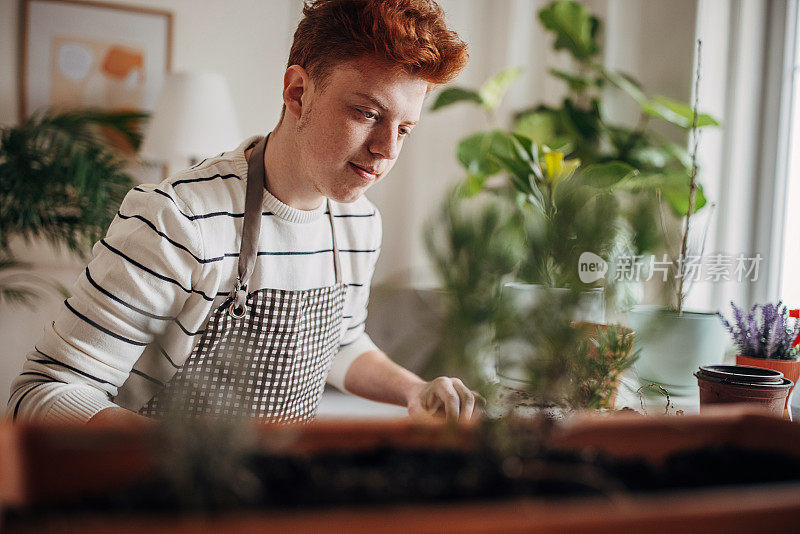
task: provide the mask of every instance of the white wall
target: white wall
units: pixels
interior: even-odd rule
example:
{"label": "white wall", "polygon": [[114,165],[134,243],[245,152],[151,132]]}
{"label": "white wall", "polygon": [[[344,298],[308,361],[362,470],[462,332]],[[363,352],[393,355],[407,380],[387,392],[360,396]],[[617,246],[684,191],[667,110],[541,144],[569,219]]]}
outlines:
{"label": "white wall", "polygon": [[[231,85],[238,118],[244,135],[268,131],[279,118],[282,76],[293,32],[300,15],[301,0],[210,0],[199,2],[192,0],[110,0],[114,2],[167,9],[174,13],[173,70],[215,70],[225,75]],[[384,243],[374,282],[426,285],[433,281],[420,236],[424,221],[434,213],[444,192],[463,176],[453,156],[457,140],[489,125],[482,113],[465,104],[423,116],[390,177],[367,195],[380,207],[384,220]],[[512,111],[543,102],[557,104],[564,86],[547,74],[548,67],[565,67],[569,61],[565,54],[553,54],[550,37],[543,32],[534,14],[548,2],[541,0],[441,0],[451,24],[470,45],[471,62],[457,83],[476,88],[486,77],[510,66],[524,66],[525,74],[509,94],[498,116],[503,123]],[[648,91],[684,100],[689,99],[696,0],[592,0],[585,3],[606,22],[607,62],[640,78]],[[40,305],[36,311],[0,309],[0,400],[6,397],[10,383],[46,323],[54,317],[62,299],[54,297]],[[17,95],[19,0],[0,0],[0,125],[16,122]],[[57,256],[43,247],[18,247],[19,258],[34,261],[37,270],[70,285],[82,268],[81,262]],[[610,105],[609,111],[623,116],[626,103],[622,96]]]}

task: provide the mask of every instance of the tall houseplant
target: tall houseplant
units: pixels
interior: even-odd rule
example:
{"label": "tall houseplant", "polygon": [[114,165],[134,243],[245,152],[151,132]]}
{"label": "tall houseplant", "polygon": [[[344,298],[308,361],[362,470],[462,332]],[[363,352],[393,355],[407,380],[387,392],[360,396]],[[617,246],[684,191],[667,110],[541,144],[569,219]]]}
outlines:
{"label": "tall houseplant", "polygon": [[[689,172],[683,178],[689,188],[685,198],[686,211],[682,218],[679,252],[671,251],[667,274],[669,283],[665,284],[667,300],[665,307],[651,306],[631,309],[631,324],[638,333],[643,351],[635,369],[642,381],[659,383],[674,394],[693,393],[696,386],[693,373],[698,367],[722,362],[724,355],[724,333],[713,312],[688,311],[684,309],[685,300],[691,285],[685,282],[692,276],[692,259],[699,251],[701,260],[704,245],[700,245],[698,250],[689,250],[690,230],[701,236],[705,231],[699,234],[692,224],[699,196],[697,156],[699,145],[699,129],[701,125],[701,116],[698,112],[698,105],[702,50],[698,39],[696,51],[696,64],[694,76],[694,88],[695,100],[692,107],[691,136],[692,147]],[[705,243],[702,236],[699,242]]]}
{"label": "tall houseplant", "polygon": [[[711,363],[721,356],[721,331],[709,314],[696,314],[682,310],[687,287],[683,285],[686,263],[687,252],[699,252],[688,238],[689,221],[707,202],[697,178],[696,148],[691,156],[685,148],[656,133],[650,126],[652,119],[669,123],[685,134],[705,127],[719,124],[710,115],[699,113],[696,107],[658,95],[648,96],[637,81],[624,73],[607,70],[597,60],[600,50],[597,37],[601,23],[581,4],[567,0],[555,1],[539,11],[539,19],[555,36],[555,49],[569,51],[578,67],[574,72],[551,70],[551,74],[567,82],[569,92],[560,107],[537,105],[516,114],[511,129],[495,129],[472,134],[459,143],[457,156],[468,175],[461,189],[469,195],[493,185],[489,178],[501,172],[506,174],[531,213],[548,215],[548,197],[534,186],[547,182],[525,143],[540,147],[543,153],[563,154],[566,161],[581,159],[592,179],[586,184],[613,195],[623,207],[612,253],[603,260],[657,253],[669,246],[668,227],[684,221],[680,253],[672,251],[670,265],[672,280],[679,280],[678,288],[665,290],[668,303],[665,307],[632,311],[633,328],[654,332],[650,325],[664,328],[640,340],[645,347],[637,368],[644,378],[676,388],[693,386],[692,372],[699,363]],[[493,115],[507,87],[520,74],[518,69],[506,70],[488,80],[477,90],[453,86],[441,92],[433,106],[435,110],[462,101],[476,103]],[[613,123],[604,115],[602,98],[604,88],[615,88],[628,94],[640,107],[640,119],[633,129]],[[550,240],[529,248],[532,269],[521,269],[529,282],[563,286],[564,283],[541,275],[560,271],[556,268],[541,269],[542,260],[553,260],[562,242]],[[567,270],[578,266],[574,252],[592,251],[592,248],[572,249],[573,259],[562,263]],[[631,305],[631,298],[616,299],[623,309]],[[612,276],[605,288],[614,289],[618,280]]]}
{"label": "tall houseplant", "polygon": [[[515,158],[515,152],[510,145],[509,134],[520,134],[538,145],[562,152],[569,158],[579,159],[584,165],[615,162],[636,170],[636,175],[615,184],[615,194],[625,198],[625,215],[630,227],[636,229],[631,235],[634,254],[645,254],[658,251],[664,242],[662,228],[664,202],[674,217],[684,217],[688,211],[689,188],[686,177],[692,170],[691,157],[685,148],[658,133],[651,127],[654,120],[672,125],[679,132],[687,132],[695,125],[693,109],[687,104],[659,95],[647,96],[638,80],[624,73],[607,69],[597,60],[602,52],[598,37],[602,24],[584,5],[570,0],[558,0],[541,9],[537,14],[545,29],[554,35],[554,49],[568,52],[577,68],[572,71],[551,69],[550,74],[566,82],[568,91],[560,106],[536,104],[515,114],[510,129],[497,128],[472,134],[460,141],[457,152],[459,161],[468,173],[463,188],[470,193],[479,190],[488,178],[504,170],[496,161],[496,156]],[[505,91],[520,73],[521,69],[508,69],[490,78],[478,89],[451,86],[442,91],[434,102],[433,110],[461,102],[477,104],[493,118]],[[635,128],[617,124],[606,115],[603,97],[609,88],[625,92],[637,103],[641,113]],[[701,210],[706,203],[702,187],[698,182],[695,192],[694,212]],[[706,114],[697,114],[696,128],[717,125],[717,120]]]}
{"label": "tall houseplant", "polygon": [[53,281],[31,274],[26,263],[13,255],[10,240],[17,235],[27,242],[40,237],[83,257],[111,222],[124,195],[132,185],[132,180],[124,169],[124,161],[115,152],[121,149],[110,141],[135,149],[140,143],[140,124],[148,116],[141,112],[107,112],[89,109],[60,112],[46,112],[35,115],[18,125],[0,129],[0,302],[32,305],[44,287],[63,289]]}

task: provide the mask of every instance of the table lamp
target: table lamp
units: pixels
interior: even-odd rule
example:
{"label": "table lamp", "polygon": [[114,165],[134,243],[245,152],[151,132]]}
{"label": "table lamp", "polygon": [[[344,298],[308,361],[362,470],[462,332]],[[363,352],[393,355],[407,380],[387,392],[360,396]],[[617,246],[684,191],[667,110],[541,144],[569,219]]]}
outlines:
{"label": "table lamp", "polygon": [[140,151],[140,158],[145,161],[160,163],[191,165],[199,160],[236,147],[242,140],[227,82],[220,74],[204,72],[182,72],[168,75],[157,100],[156,106],[146,131]]}

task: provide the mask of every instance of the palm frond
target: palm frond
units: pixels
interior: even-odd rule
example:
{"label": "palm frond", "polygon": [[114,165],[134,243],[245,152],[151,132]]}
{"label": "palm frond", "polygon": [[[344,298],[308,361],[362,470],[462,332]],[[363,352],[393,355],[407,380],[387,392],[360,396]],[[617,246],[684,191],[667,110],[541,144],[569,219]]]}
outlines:
{"label": "palm frond", "polygon": [[44,112],[33,116],[18,126],[0,129],[0,250],[7,250],[10,237],[15,234],[26,238],[44,238],[57,247],[62,247],[84,256],[90,245],[100,237],[112,220],[125,193],[134,183],[124,169],[124,162],[101,129],[106,128],[115,132],[135,148],[141,140],[138,127],[147,115],[140,112],[111,113],[91,109],[57,113]]}

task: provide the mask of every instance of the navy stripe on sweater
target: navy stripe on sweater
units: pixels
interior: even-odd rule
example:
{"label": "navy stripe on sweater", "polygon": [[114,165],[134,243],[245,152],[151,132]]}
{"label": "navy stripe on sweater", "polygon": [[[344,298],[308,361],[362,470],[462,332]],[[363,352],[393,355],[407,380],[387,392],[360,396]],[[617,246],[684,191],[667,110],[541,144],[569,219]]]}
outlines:
{"label": "navy stripe on sweater", "polygon": [[199,330],[196,332],[190,332],[175,316],[161,316],[147,312],[125,302],[102,287],[93,280],[90,274],[88,267],[86,267],[85,272],[88,281],[97,289],[105,295],[129,309],[148,317],[159,320],[167,320],[175,322],[186,335],[192,336],[204,333],[204,330]]}
{"label": "navy stripe on sweater", "polygon": [[[176,285],[182,290],[187,293],[195,293],[200,295],[206,301],[213,302],[214,298],[207,295],[201,291],[190,288],[183,287],[178,281],[156,272],[129,257],[117,249],[110,245],[103,239],[100,239],[100,243],[113,252],[129,262],[133,265],[158,278]],[[224,293],[217,293],[217,296],[228,295],[229,291]]]}
{"label": "navy stripe on sweater", "polygon": [[158,347],[161,353],[172,366],[177,369],[180,369],[180,366],[175,363],[162,347]]}
{"label": "navy stripe on sweater", "polygon": [[208,177],[204,177],[198,178],[177,180],[170,183],[174,187],[181,184],[200,182],[213,180],[218,178],[221,179],[233,178],[242,179],[236,174],[230,173],[232,174],[226,174],[224,175],[218,174]]}
{"label": "navy stripe on sweater", "polygon": [[142,377],[149,381],[161,386],[161,387],[165,387],[165,383],[150,376],[136,369],[131,368],[131,373]]}
{"label": "navy stripe on sweater", "polygon": [[88,324],[110,336],[132,345],[137,346],[147,346],[148,342],[140,342],[129,339],[106,328],[93,321],[73,308],[69,303],[66,299],[63,304],[75,315]]}
{"label": "navy stripe on sweater", "polygon": [[99,285],[91,276],[88,266],[85,269],[85,275],[92,286],[105,295],[122,305],[138,313],[150,318],[160,320],[175,320],[177,317],[169,316],[162,316],[151,313],[141,309],[123,301],[123,300],[116,296]]}
{"label": "navy stripe on sweater", "polygon": [[[221,256],[207,259],[200,258],[193,253],[185,246],[175,241],[165,234],[157,229],[155,225],[145,218],[139,215],[133,215],[127,216],[118,211],[116,215],[125,220],[134,218],[143,222],[158,235],[167,240],[167,242],[176,247],[189,253],[196,262],[203,264],[221,261],[227,258],[232,258],[240,256],[238,252],[233,252],[225,253]],[[316,251],[262,251],[258,252],[258,256],[263,256],[302,255],[310,255],[322,253],[332,252],[332,249],[324,249]],[[340,252],[351,253],[370,253],[378,251],[380,249],[340,249]]]}
{"label": "navy stripe on sweater", "polygon": [[61,382],[48,375],[46,380],[35,380],[27,381],[18,387],[13,391],[9,397],[9,401],[8,401],[7,405],[11,405],[11,400],[24,388],[36,383],[57,382]]}
{"label": "navy stripe on sweater", "polygon": [[365,319],[361,321],[355,325],[348,327],[347,330],[348,331],[355,329],[365,324],[365,323],[367,319],[365,317]]}
{"label": "navy stripe on sweater", "polygon": [[180,321],[176,318],[174,321],[184,333],[188,336],[194,336],[202,334],[206,331],[204,330],[199,330],[195,332],[190,331],[180,323]]}
{"label": "navy stripe on sweater", "polygon": [[20,376],[26,375],[43,377],[49,380],[55,380],[52,376],[44,374],[44,373],[29,371],[31,372],[24,372],[20,373]]}
{"label": "navy stripe on sweater", "polygon": [[189,253],[197,262],[204,263],[207,262],[196,255],[184,245],[172,239],[167,235],[159,230],[157,228],[151,221],[137,214],[131,215],[125,215],[118,211],[117,216],[124,220],[135,219],[142,221],[144,223],[157,234],[174,246]]}
{"label": "navy stripe on sweater", "polygon": [[[234,218],[242,218],[245,213],[232,213],[225,211],[213,212],[205,214],[191,215],[184,213],[180,208],[175,200],[167,193],[156,188],[148,191],[136,185],[133,190],[144,193],[153,192],[161,195],[169,199],[176,207],[181,215],[190,220],[194,220],[203,219],[220,216],[226,216]],[[333,218],[368,218],[377,216],[377,211],[366,214],[334,214]],[[274,212],[262,212],[262,216],[274,216]],[[329,215],[329,210],[324,213]]]}
{"label": "navy stripe on sweater", "polygon": [[106,384],[114,386],[111,382],[98,378],[74,367],[59,361],[48,355],[39,350],[38,348],[34,347],[35,351],[46,358],[47,358],[47,361],[43,360],[32,360],[38,363],[47,364],[53,364],[58,365],[64,367],[85,377],[93,380],[99,383]]}

